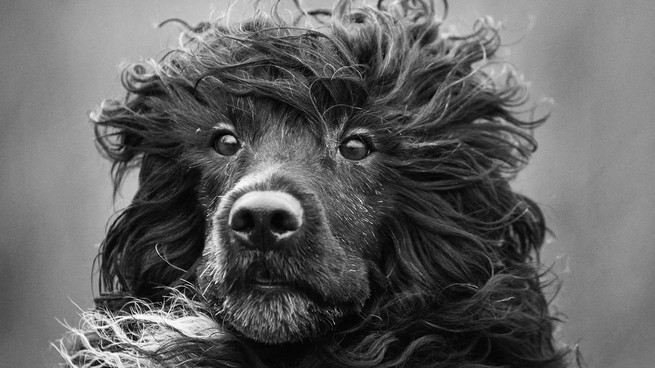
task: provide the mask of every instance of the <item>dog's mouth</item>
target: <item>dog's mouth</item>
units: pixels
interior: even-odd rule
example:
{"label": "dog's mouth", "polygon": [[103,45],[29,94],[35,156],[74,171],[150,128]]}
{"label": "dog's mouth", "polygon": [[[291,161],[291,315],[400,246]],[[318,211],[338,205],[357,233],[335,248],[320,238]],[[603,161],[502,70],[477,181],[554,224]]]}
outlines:
{"label": "dog's mouth", "polygon": [[269,269],[259,267],[256,271],[254,278],[249,282],[253,287],[260,290],[268,291],[272,291],[286,289],[297,289],[296,283],[272,275]]}
{"label": "dog's mouth", "polygon": [[[230,267],[225,274],[225,278],[219,283],[208,282],[203,289],[203,295],[210,303],[222,320],[247,338],[267,344],[275,344],[299,342],[317,336],[332,329],[343,316],[355,310],[354,304],[334,300],[323,285],[328,283],[316,275],[297,269],[275,257],[268,258],[260,254],[260,258],[241,259],[237,267]],[[201,285],[209,280],[203,277]]]}
{"label": "dog's mouth", "polygon": [[250,273],[252,276],[246,278],[243,282],[243,289],[247,294],[250,289],[255,295],[262,296],[270,296],[274,294],[284,294],[288,297],[301,298],[309,300],[318,305],[323,305],[327,303],[326,297],[320,290],[319,286],[307,279],[301,279],[297,276],[293,277],[287,275],[286,277],[279,274],[279,272],[275,272],[260,263],[255,268],[254,272]]}

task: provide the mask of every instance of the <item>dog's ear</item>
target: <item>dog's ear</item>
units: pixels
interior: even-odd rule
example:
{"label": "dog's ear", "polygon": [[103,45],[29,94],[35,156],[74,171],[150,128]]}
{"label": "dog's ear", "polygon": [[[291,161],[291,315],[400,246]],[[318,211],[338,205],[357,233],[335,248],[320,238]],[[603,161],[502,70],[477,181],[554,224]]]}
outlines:
{"label": "dog's ear", "polygon": [[137,64],[124,69],[123,84],[129,93],[124,101],[106,100],[92,117],[99,149],[112,163],[112,174],[116,193],[127,172],[136,168],[140,168],[138,189],[130,205],[117,216],[109,228],[99,254],[101,286],[107,292],[158,300],[165,291],[161,286],[171,286],[183,279],[192,277],[194,264],[201,254],[204,234],[203,216],[198,204],[196,189],[199,179],[197,171],[180,164],[179,158],[182,148],[180,138],[174,136],[171,118],[162,106],[169,105],[171,98],[159,76],[147,72],[146,66]]}

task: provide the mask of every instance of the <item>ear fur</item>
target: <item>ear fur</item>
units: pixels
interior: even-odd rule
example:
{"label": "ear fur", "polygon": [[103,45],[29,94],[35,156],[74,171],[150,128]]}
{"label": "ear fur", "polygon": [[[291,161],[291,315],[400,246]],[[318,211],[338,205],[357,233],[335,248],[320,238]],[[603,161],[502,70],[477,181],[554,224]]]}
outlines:
{"label": "ear fur", "polygon": [[140,168],[138,189],[130,205],[119,214],[109,228],[99,254],[102,291],[111,294],[127,295],[157,301],[165,293],[161,286],[173,286],[183,280],[192,281],[194,264],[201,254],[204,240],[204,215],[198,203],[196,190],[199,182],[199,172],[181,164],[180,156],[181,149],[179,141],[169,137],[172,123],[171,118],[164,115],[158,105],[170,103],[164,84],[158,76],[146,72],[146,65],[136,64],[124,70],[123,85],[130,92],[124,101],[105,101],[92,119],[96,126],[95,132],[99,148],[112,162],[112,174],[116,193],[129,169]]}

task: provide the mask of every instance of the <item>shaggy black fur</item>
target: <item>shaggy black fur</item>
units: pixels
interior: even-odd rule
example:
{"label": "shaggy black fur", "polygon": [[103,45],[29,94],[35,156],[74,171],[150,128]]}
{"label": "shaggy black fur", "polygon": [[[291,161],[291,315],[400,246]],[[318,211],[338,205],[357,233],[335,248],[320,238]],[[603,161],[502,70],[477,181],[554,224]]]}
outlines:
{"label": "shaggy black fur", "polygon": [[[206,22],[186,32],[183,47],[167,54],[161,61],[134,64],[123,72],[126,99],[105,101],[93,118],[100,147],[112,161],[116,188],[131,168],[140,167],[139,187],[132,204],[115,219],[100,250],[101,278],[106,294],[98,300],[100,309],[87,314],[85,331],[78,331],[78,345],[62,350],[70,366],[288,367],[564,367],[567,350],[553,342],[554,320],[542,291],[537,254],[545,235],[543,214],[531,200],[512,191],[508,183],[537,147],[529,131],[544,120],[524,121],[514,111],[525,102],[525,89],[510,70],[493,75],[489,66],[501,40],[490,22],[479,22],[470,36],[444,34],[430,4],[419,0],[352,9],[349,1],[341,0],[331,12],[315,11],[319,26],[309,28],[286,24],[275,15],[260,15],[235,27]],[[134,303],[109,303],[133,297]]]}

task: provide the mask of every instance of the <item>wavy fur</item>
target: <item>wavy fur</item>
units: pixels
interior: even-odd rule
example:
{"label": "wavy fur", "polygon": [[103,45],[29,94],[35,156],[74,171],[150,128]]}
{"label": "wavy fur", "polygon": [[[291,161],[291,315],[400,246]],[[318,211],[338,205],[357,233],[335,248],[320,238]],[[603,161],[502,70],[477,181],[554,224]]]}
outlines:
{"label": "wavy fur", "polygon": [[[349,1],[342,0],[330,11],[311,11],[321,23],[313,29],[285,24],[278,16],[259,16],[236,27],[206,22],[186,32],[182,47],[167,54],[161,61],[134,64],[123,71],[123,84],[128,92],[126,99],[105,101],[93,117],[100,148],[113,163],[113,176],[117,189],[128,170],[139,167],[139,187],[131,205],[114,220],[100,251],[100,276],[106,295],[98,310],[87,313],[75,343],[60,347],[70,366],[153,367],[157,366],[268,367],[564,367],[567,350],[553,341],[554,322],[543,294],[537,255],[545,236],[545,221],[536,203],[512,190],[508,184],[537,147],[530,131],[545,120],[522,120],[515,111],[527,100],[524,86],[510,69],[495,70],[493,56],[501,44],[497,30],[489,20],[478,21],[472,34],[464,36],[445,35],[430,3],[422,1],[400,1],[388,6],[352,8]],[[336,322],[330,333],[287,344],[272,345],[253,342],[228,327],[205,293],[170,289],[197,282],[208,232],[212,232],[208,214],[249,170],[236,161],[219,173],[197,147],[206,146],[206,133],[219,121],[233,121],[256,110],[266,110],[272,118],[302,121],[304,130],[320,138],[321,152],[332,152],[334,122],[364,129],[376,138],[375,163],[353,167],[340,182],[361,187],[377,204],[368,206],[365,195],[351,217],[355,221],[360,214],[371,224],[360,229],[376,250],[365,256],[369,293],[361,310]],[[135,298],[138,302],[122,304],[124,298]]]}

